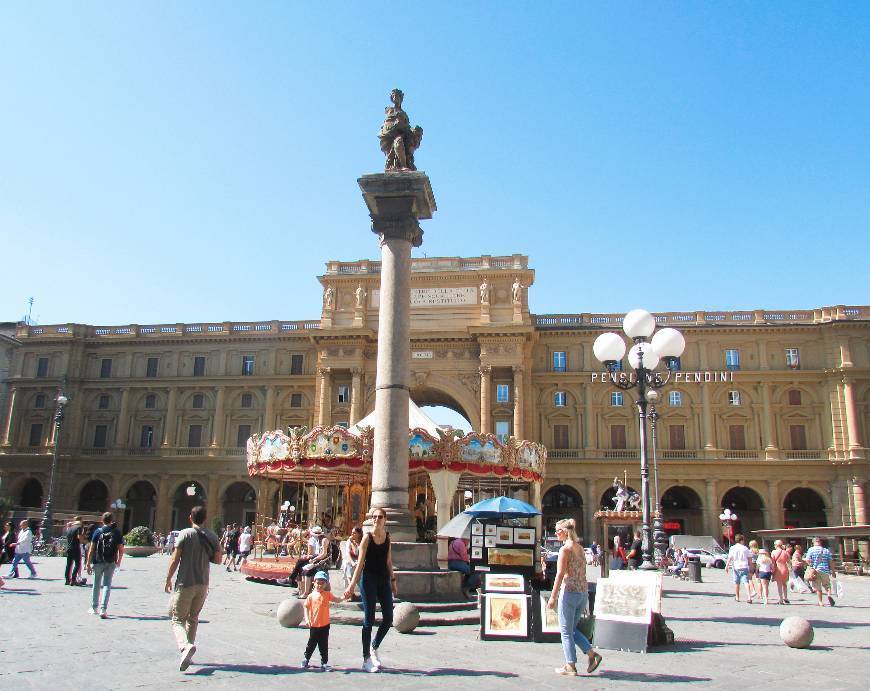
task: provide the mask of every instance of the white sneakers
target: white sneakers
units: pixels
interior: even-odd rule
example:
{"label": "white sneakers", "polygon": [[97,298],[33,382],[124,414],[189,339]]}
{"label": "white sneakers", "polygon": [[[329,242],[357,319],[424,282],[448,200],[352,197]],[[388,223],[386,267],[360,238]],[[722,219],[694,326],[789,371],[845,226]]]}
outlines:
{"label": "white sneakers", "polygon": [[379,671],[379,667],[375,666],[370,656],[369,658],[364,658],[363,670],[370,673],[375,673]]}
{"label": "white sneakers", "polygon": [[188,644],[182,648],[179,666],[179,671],[185,671],[190,666],[193,656],[196,651],[196,646],[192,644]]}
{"label": "white sneakers", "polygon": [[377,648],[371,648],[370,653],[370,658],[374,666],[380,670],[383,666],[381,661],[378,655]]}
{"label": "white sneakers", "polygon": [[89,607],[88,614],[91,615],[96,615],[97,613],[97,612],[92,606],[90,609]]}

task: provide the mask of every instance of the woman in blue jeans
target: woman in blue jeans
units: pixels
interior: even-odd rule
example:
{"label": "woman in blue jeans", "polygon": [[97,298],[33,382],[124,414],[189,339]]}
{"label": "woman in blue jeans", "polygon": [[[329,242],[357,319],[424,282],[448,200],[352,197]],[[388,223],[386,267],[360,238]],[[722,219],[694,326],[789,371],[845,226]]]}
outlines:
{"label": "woman in blue jeans", "polygon": [[575,521],[571,519],[563,519],[556,524],[556,534],[563,543],[558,555],[556,580],[547,606],[551,609],[556,609],[558,596],[558,608],[561,636],[566,663],[555,670],[558,675],[577,676],[576,664],[577,660],[575,644],[588,656],[587,673],[592,673],[598,668],[602,660],[601,655],[594,651],[589,641],[576,627],[586,608],[588,598],[585,554],[575,531]]}
{"label": "woman in blue jeans", "polygon": [[[367,672],[379,672],[382,666],[378,652],[380,645],[392,626],[393,616],[393,596],[397,595],[396,580],[393,570],[389,532],[385,530],[386,512],[381,508],[377,508],[372,511],[373,529],[371,533],[364,535],[359,550],[359,559],[352,578],[343,596],[347,600],[353,593],[355,586],[359,582],[364,615],[364,621],[362,629],[363,669]],[[377,602],[381,604],[382,620],[372,643],[372,636]]]}

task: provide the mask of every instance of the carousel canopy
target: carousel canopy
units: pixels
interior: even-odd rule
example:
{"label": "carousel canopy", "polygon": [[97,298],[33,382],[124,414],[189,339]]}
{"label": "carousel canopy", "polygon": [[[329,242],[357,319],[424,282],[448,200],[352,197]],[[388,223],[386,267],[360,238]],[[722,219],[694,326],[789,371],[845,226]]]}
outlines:
{"label": "carousel canopy", "polygon": [[[432,437],[437,438],[440,427],[430,418],[409,398],[409,429],[422,429],[429,433]],[[372,412],[354,425],[349,428],[349,432],[359,435],[367,427],[374,428],[376,417],[376,410]]]}

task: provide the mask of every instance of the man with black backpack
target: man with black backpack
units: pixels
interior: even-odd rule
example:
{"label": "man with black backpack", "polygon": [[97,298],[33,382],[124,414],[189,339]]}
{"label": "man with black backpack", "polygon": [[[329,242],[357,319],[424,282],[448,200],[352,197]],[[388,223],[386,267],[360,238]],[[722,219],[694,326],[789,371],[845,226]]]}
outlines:
{"label": "man with black backpack", "polygon": [[[124,549],[124,542],[122,534],[113,521],[113,516],[111,512],[104,512],[102,516],[103,525],[96,529],[93,533],[86,561],[86,567],[88,574],[94,573],[94,580],[92,594],[92,605],[88,614],[96,614],[99,610],[99,616],[103,619],[107,619],[107,608],[110,595],[112,580],[116,567],[120,565]],[[101,588],[104,588],[102,602],[98,610]]]}
{"label": "man with black backpack", "polygon": [[[185,671],[190,665],[196,649],[195,642],[200,611],[204,604],[208,591],[210,564],[221,564],[222,556],[218,537],[211,531],[203,527],[206,519],[206,509],[202,506],[194,506],[189,517],[191,527],[180,532],[176,540],[165,582],[165,592],[172,593],[169,608],[172,626],[181,655],[179,666],[180,671]],[[177,570],[177,577],[173,588],[172,579]]]}

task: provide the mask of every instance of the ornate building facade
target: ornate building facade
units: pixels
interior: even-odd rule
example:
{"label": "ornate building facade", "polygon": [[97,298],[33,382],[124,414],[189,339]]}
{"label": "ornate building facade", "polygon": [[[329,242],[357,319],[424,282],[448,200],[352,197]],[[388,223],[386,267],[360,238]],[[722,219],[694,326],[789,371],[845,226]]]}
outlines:
{"label": "ornate building facade", "polygon": [[[62,511],[99,511],[120,497],[127,504],[126,524],[148,523],[162,531],[180,525],[193,501],[205,501],[211,515],[229,521],[249,520],[256,508],[275,507],[274,487],[253,482],[245,475],[244,446],[252,432],[297,425],[353,424],[374,408],[379,262],[334,262],[319,279],[324,289],[321,318],[305,321],[97,326],[80,325],[20,326],[6,347],[11,354],[7,398],[0,424],[0,490],[21,507],[39,507],[44,499],[53,448],[54,399],[60,385],[69,398],[61,439],[56,507]],[[720,535],[719,515],[725,507],[737,513],[744,531],[770,527],[866,523],[867,445],[870,421],[870,308],[838,306],[794,311],[674,312],[656,314],[658,323],[682,330],[688,347],[659,402],[656,453],[659,494],[668,531]],[[631,395],[609,385],[592,353],[592,342],[603,331],[621,329],[621,314],[530,314],[526,295],[535,278],[525,255],[494,257],[414,259],[412,277],[412,399],[419,405],[445,405],[463,414],[477,430],[541,441],[550,451],[542,505],[546,520],[571,515],[588,535],[594,511],[609,505],[615,475],[639,488],[638,418]]]}

